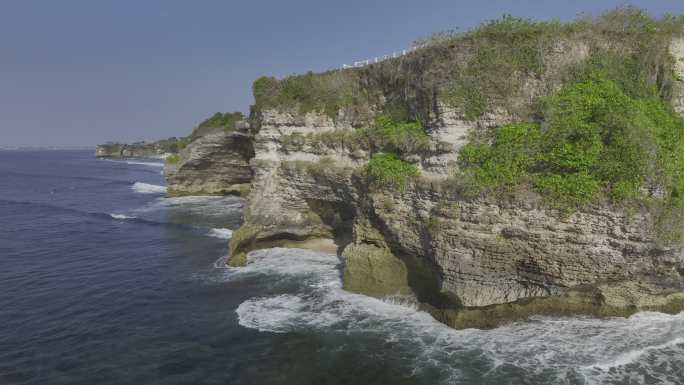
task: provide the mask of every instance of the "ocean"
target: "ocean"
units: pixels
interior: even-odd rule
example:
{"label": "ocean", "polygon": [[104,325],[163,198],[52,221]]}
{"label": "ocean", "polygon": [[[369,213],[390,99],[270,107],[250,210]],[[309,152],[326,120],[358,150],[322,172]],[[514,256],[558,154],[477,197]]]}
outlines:
{"label": "ocean", "polygon": [[453,330],[408,305],[383,301],[343,291],[341,280],[341,262],[336,256],[296,249],[270,249],[251,253],[248,267],[228,269],[223,263],[232,231],[239,227],[244,201],[234,197],[198,197],[166,198],[161,163],[151,160],[97,160],[91,151],[0,151],[0,384],[378,384],[684,384],[684,314],[639,313],[627,319],[559,318],[540,317],[491,330]]}

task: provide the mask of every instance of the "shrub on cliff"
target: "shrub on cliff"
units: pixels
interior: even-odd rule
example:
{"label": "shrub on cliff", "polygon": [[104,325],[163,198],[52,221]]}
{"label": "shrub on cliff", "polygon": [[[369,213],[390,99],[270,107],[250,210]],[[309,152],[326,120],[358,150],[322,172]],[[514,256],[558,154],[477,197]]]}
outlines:
{"label": "shrub on cliff", "polygon": [[325,153],[329,150],[347,150],[353,152],[359,150],[375,152],[389,152],[401,154],[413,154],[418,153],[426,149],[429,143],[429,137],[419,122],[409,122],[397,121],[385,115],[378,116],[373,125],[367,128],[353,129],[339,129],[307,134],[306,136],[298,133],[288,135],[281,137],[281,148],[286,151],[301,151],[308,143],[317,153]]}
{"label": "shrub on cliff", "polygon": [[359,89],[359,84],[353,73],[346,71],[332,71],[324,74],[314,74],[310,72],[304,75],[290,76],[281,80],[271,77],[261,77],[255,80],[252,87],[255,101],[253,109],[257,111],[267,108],[273,108],[279,110],[295,109],[302,114],[316,111],[324,113],[332,118],[336,118],[340,109],[357,103],[360,96]]}
{"label": "shrub on cliff", "polygon": [[193,131],[190,136],[190,141],[214,131],[215,130],[223,130],[229,132],[234,130],[236,122],[245,119],[244,115],[240,112],[230,112],[222,113],[218,112],[201,122]]}
{"label": "shrub on cliff", "polygon": [[229,112],[223,113],[217,112],[209,118],[200,123],[198,127],[199,129],[220,127],[226,130],[231,131],[235,129],[235,123],[240,120],[244,119],[244,115],[240,112]]}
{"label": "shrub on cliff", "polygon": [[565,86],[555,95],[545,100],[544,115],[541,124],[509,124],[480,138],[475,138],[459,152],[463,176],[469,180],[474,180],[480,190],[508,190],[526,185],[538,191],[553,205],[576,207],[596,200],[604,196],[617,202],[644,197],[644,191],[667,191],[666,199],[678,204],[684,181],[684,120],[667,104],[656,97],[656,90],[651,90],[651,95],[640,98],[631,96],[616,82],[598,74],[593,79]]}
{"label": "shrub on cliff", "polygon": [[174,165],[179,163],[181,159],[179,155],[175,154],[174,154],[165,158],[165,162],[170,165]]}
{"label": "shrub on cliff", "polygon": [[425,149],[430,139],[419,122],[402,122],[396,121],[385,115],[380,115],[375,121],[374,125],[367,133],[374,146],[382,151],[388,151],[406,154],[411,154],[419,152]]}
{"label": "shrub on cliff", "polygon": [[461,149],[459,158],[465,170],[470,172],[481,189],[496,188],[511,189],[519,184],[524,182],[531,168],[538,160],[541,141],[541,130],[539,124],[534,123],[510,124],[502,127],[489,138],[481,138],[466,145]]}
{"label": "shrub on cliff", "polygon": [[389,186],[404,189],[409,179],[413,177],[418,176],[419,172],[416,166],[400,159],[395,154],[389,153],[376,153],[371,159],[368,164],[366,169],[369,177],[372,183],[378,186],[383,187]]}

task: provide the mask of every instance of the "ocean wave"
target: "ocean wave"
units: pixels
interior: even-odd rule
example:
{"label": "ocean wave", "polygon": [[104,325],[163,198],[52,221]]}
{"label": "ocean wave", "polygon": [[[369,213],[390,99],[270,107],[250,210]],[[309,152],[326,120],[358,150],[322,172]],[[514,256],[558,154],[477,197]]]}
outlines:
{"label": "ocean wave", "polygon": [[[336,256],[295,249],[271,249],[250,253],[247,266],[236,269],[226,269],[226,279],[231,280],[268,276],[268,280],[260,278],[274,295],[251,298],[240,304],[236,311],[240,325],[263,332],[278,333],[302,332],[319,333],[361,334],[381,339],[392,346],[392,355],[412,368],[410,375],[440,372],[440,383],[475,383],[484,381],[488,383],[508,383],[513,373],[521,374],[532,383],[580,383],[593,384],[622,382],[637,373],[657,379],[659,383],[676,383],[684,377],[684,368],[680,365],[684,357],[684,314],[640,313],[628,318],[603,319],[534,317],[530,321],[515,323],[492,330],[454,330],[436,321],[428,314],[418,310],[408,301],[389,298],[382,300],[348,292],[342,289],[341,263]],[[488,368],[484,373],[468,373],[462,369],[470,366],[474,359],[478,361],[478,366]]]}
{"label": "ocean wave", "polygon": [[173,197],[163,198],[161,201],[162,204],[171,205],[178,205],[199,204],[204,205],[208,204],[219,203],[223,206],[243,207],[244,203],[244,199],[236,196],[215,196],[208,195],[204,196],[191,196]]}
{"label": "ocean wave", "polygon": [[224,239],[230,239],[232,236],[232,230],[225,228],[212,228],[208,233],[209,236]]}
{"label": "ocean wave", "polygon": [[131,187],[134,191],[138,193],[149,194],[161,194],[166,193],[166,187],[157,185],[149,184],[141,182],[135,182]]}
{"label": "ocean wave", "polygon": [[129,219],[135,219],[136,217],[123,214],[110,213],[109,215],[114,219],[122,220]]}
{"label": "ocean wave", "polygon": [[605,371],[609,371],[610,369],[622,367],[636,362],[641,357],[651,352],[661,350],[679,345],[684,345],[684,338],[680,337],[665,343],[653,346],[647,346],[626,352],[619,355],[611,360],[591,365],[585,366],[584,369],[599,369]]}

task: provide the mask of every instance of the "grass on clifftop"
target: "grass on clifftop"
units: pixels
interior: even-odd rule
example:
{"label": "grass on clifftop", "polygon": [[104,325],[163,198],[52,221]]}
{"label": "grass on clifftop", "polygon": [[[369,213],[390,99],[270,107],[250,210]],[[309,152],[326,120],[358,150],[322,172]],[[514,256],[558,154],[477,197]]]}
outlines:
{"label": "grass on clifftop", "polygon": [[225,131],[229,132],[234,130],[236,122],[245,119],[244,115],[240,112],[230,112],[222,113],[218,112],[200,123],[193,131],[191,135],[193,139],[204,135],[216,129],[222,129]]}
{"label": "grass on clifftop", "polygon": [[352,73],[345,71],[335,71],[323,74],[314,74],[310,72],[304,75],[286,77],[281,80],[271,77],[260,77],[253,82],[253,94],[255,101],[254,109],[260,110],[265,108],[286,109],[296,109],[301,114],[316,111],[325,113],[333,119],[337,117],[339,111],[343,106],[355,104],[361,95],[359,91],[359,86]]}
{"label": "grass on clifftop", "polygon": [[[437,102],[444,102],[459,110],[466,119],[476,120],[487,112],[504,111],[523,119],[535,115],[534,103],[530,103],[530,97],[546,96],[558,85],[577,80],[572,67],[587,54],[592,56],[612,54],[620,59],[631,59],[644,77],[659,84],[659,92],[665,100],[671,96],[672,75],[661,70],[668,60],[667,46],[672,36],[684,34],[684,17],[667,15],[657,20],[644,11],[633,7],[621,7],[596,17],[583,16],[572,22],[538,21],[506,15],[498,19],[485,22],[475,29],[458,33],[441,33],[417,43],[421,48],[408,55],[359,68],[290,76],[279,80],[272,77],[261,77],[254,82],[253,91],[255,100],[254,111],[270,108],[304,113],[314,111],[325,113],[335,119],[343,109],[347,118],[360,114],[362,122],[372,122],[374,111],[389,114],[396,120],[418,121],[428,128],[438,113]],[[540,81],[549,86],[541,90],[542,95],[526,95],[528,91],[538,86]],[[604,62],[609,67],[616,63]]]}

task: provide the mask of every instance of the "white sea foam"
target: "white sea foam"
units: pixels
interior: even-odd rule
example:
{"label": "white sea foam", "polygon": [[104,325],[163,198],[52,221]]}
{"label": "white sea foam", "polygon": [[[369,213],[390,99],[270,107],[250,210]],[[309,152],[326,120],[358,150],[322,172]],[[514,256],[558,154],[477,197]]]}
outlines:
{"label": "white sea foam", "polygon": [[224,206],[229,206],[242,207],[244,201],[242,198],[230,196],[184,196],[180,197],[173,197],[165,198],[159,203],[167,205],[178,205],[199,204],[203,205],[216,203],[220,203]]}
{"label": "white sea foam", "polygon": [[579,379],[571,382],[593,384],[618,382],[633,375],[634,366],[638,366],[639,373],[658,379],[659,383],[677,383],[684,378],[684,369],[681,364],[684,359],[684,313],[675,316],[656,313],[640,313],[629,318],[606,319],[537,317],[528,322],[517,323],[491,330],[454,330],[436,321],[426,313],[419,311],[408,301],[391,298],[384,301],[343,291],[340,275],[340,262],[336,256],[295,249],[271,249],[251,253],[248,257],[248,265],[238,269],[226,269],[227,279],[248,279],[267,274],[271,293],[281,288],[288,291],[275,295],[248,299],[238,307],[237,312],[240,325],[264,332],[278,333],[297,332],[332,333],[360,333],[381,338],[393,346],[392,354],[410,362],[413,375],[419,375],[425,371],[441,373],[442,383],[471,383],[479,381],[460,370],[476,359],[489,370],[479,374],[493,383],[505,380],[512,367],[532,382],[545,383],[568,383],[568,378]]}
{"label": "white sea foam", "polygon": [[166,187],[157,185],[150,184],[139,182],[135,182],[131,187],[134,191],[138,193],[149,194],[162,194],[166,192]]}
{"label": "white sea foam", "polygon": [[129,219],[135,219],[136,217],[123,214],[110,213],[109,215],[114,219],[122,220]]}
{"label": "white sea foam", "polygon": [[212,228],[208,233],[208,235],[214,237],[224,239],[230,239],[232,236],[232,230],[225,228]]}
{"label": "white sea foam", "polygon": [[653,346],[647,346],[620,354],[616,357],[609,361],[586,366],[585,369],[590,369],[594,368],[606,371],[610,370],[612,368],[616,368],[628,365],[634,363],[641,357],[650,352],[660,350],[679,345],[684,345],[684,337],[679,337],[665,343]]}
{"label": "white sea foam", "polygon": [[164,163],[158,162],[153,162],[133,161],[126,161],[127,164],[134,165],[140,165],[156,167],[164,167]]}

